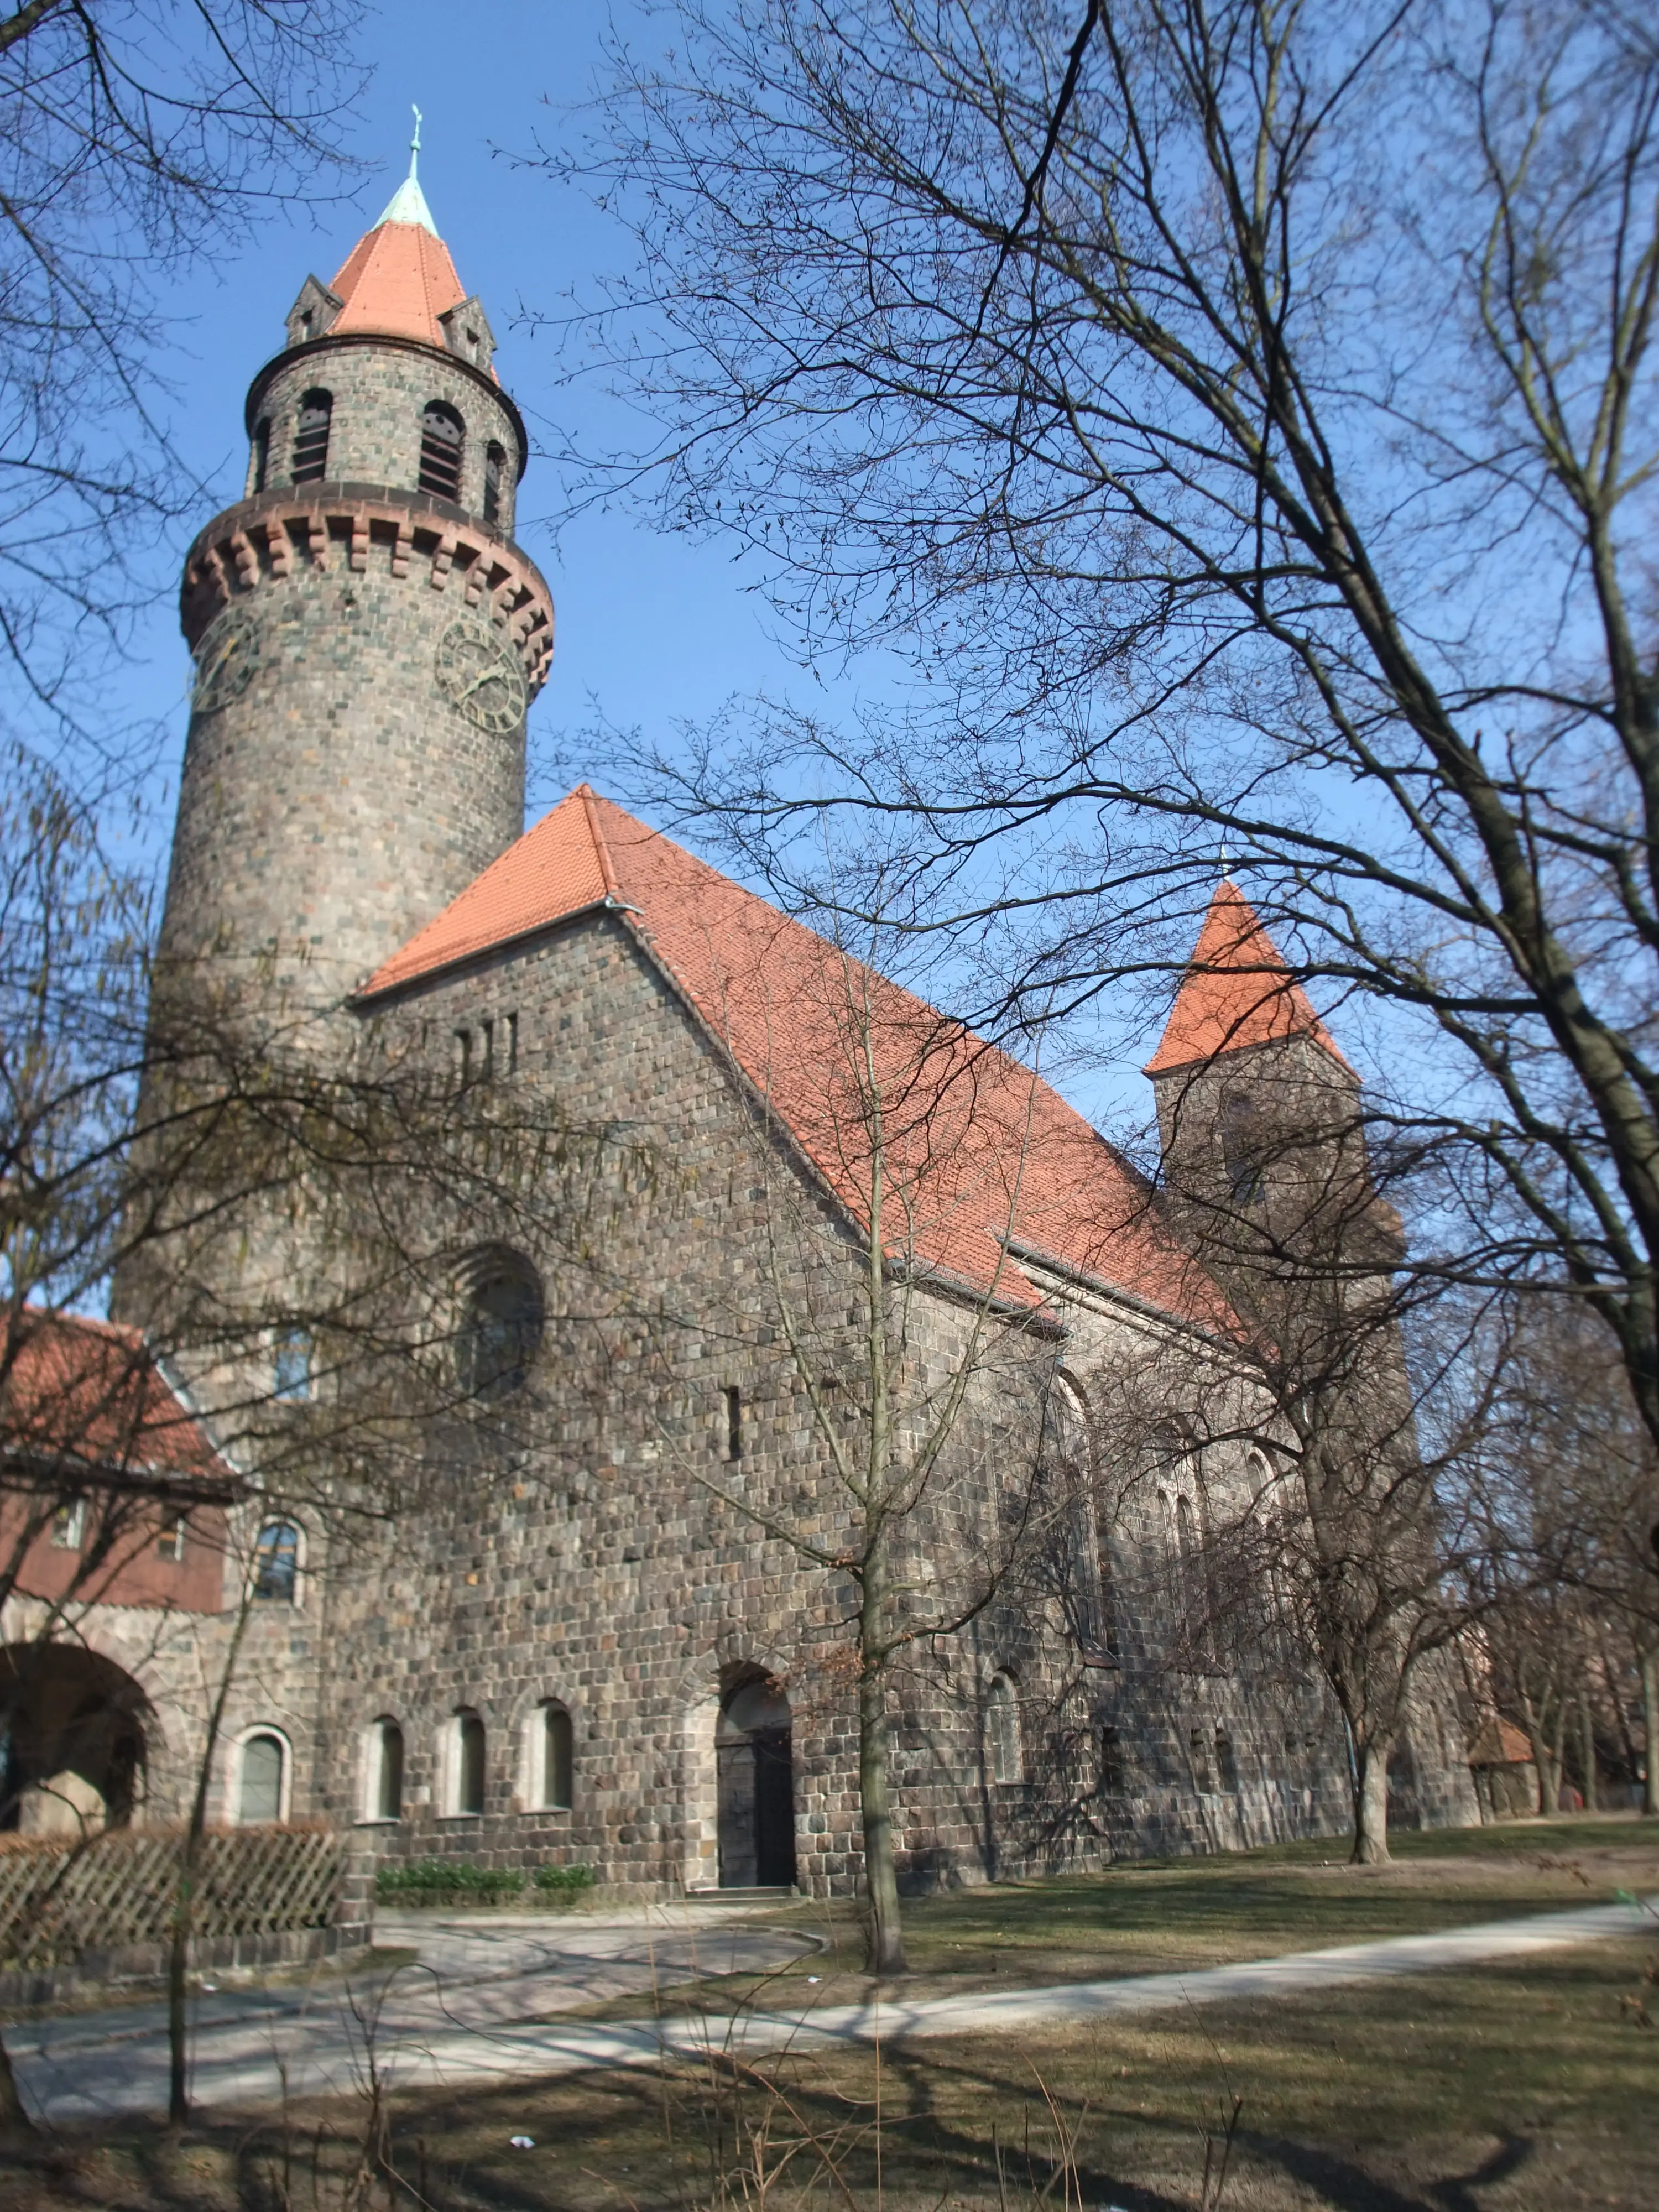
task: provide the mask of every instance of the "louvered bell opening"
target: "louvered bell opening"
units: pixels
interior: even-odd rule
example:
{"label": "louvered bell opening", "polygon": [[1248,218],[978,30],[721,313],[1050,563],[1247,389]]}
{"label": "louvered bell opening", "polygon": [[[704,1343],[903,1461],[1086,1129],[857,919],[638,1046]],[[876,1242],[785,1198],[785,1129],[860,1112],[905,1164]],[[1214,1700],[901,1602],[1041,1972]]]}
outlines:
{"label": "louvered bell opening", "polygon": [[441,403],[432,403],[423,412],[418,485],[420,490],[459,504],[460,494],[465,429],[458,413]]}
{"label": "louvered bell opening", "polygon": [[321,480],[326,473],[331,417],[331,394],[314,389],[302,397],[297,418],[292,463],[292,479],[296,483]]}

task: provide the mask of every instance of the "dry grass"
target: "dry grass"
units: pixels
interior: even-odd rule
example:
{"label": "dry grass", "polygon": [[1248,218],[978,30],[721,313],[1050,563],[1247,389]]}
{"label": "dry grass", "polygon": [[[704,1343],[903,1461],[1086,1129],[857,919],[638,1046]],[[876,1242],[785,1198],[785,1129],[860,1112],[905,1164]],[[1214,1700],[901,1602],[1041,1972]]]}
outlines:
{"label": "dry grass", "polygon": [[[752,2142],[763,2131],[775,2161],[790,2136],[836,2143],[847,2192],[820,2186],[811,2203],[846,2212],[1031,2212],[1046,2187],[1053,2211],[1193,2212],[1200,2204],[1205,2154],[1236,2096],[1241,2119],[1224,2212],[1575,2212],[1652,2205],[1659,2058],[1659,1942],[1627,1939],[1489,1968],[1000,2040],[975,2037],[888,2046],[878,2058],[866,2047],[764,2063],[746,2083],[623,2071],[392,2106],[393,2162],[401,2179],[380,2202],[456,2212],[615,2212],[743,2203],[786,2212],[814,2159],[799,2154],[780,2183],[753,2185]],[[1393,1875],[1340,1876],[1301,1854],[1118,1871],[1103,1884],[1064,1883],[937,1900],[911,1915],[919,1953],[945,1983],[944,1948],[974,1943],[1042,1966],[1021,1979],[1057,1979],[1056,1960],[1204,1960],[1273,1948],[1275,1929],[1298,1944],[1425,1926],[1655,1883],[1653,1831],[1510,1830],[1484,1853],[1463,1839],[1416,1839]],[[216,2123],[178,2146],[152,2129],[106,2129],[0,2166],[0,2200],[10,2212],[268,2212],[276,2132],[270,2120]],[[323,2212],[338,2204],[359,2116],[346,2105],[306,2115],[332,2130],[316,2168]],[[1057,2176],[1054,2108],[1077,2133],[1075,2172]],[[732,2190],[747,2143],[752,2185]],[[874,2124],[880,2087],[879,2196]],[[297,2184],[289,2203],[312,2212]]]}

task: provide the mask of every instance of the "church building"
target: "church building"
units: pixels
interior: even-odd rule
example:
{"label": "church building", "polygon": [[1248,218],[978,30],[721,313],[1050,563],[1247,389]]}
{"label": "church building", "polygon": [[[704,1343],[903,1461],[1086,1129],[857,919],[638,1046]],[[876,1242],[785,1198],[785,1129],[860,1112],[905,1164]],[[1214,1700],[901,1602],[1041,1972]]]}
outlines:
{"label": "church building", "polygon": [[[453,1267],[453,1405],[430,1424],[419,1502],[348,1561],[292,1503],[264,1509],[229,1467],[165,1561],[106,1587],[76,1626],[84,1650],[125,1684],[118,1754],[30,1738],[42,1773],[73,1768],[113,1820],[176,1815],[201,1723],[189,1692],[253,1575],[245,1642],[222,1718],[210,1796],[216,1820],[330,1820],[393,1858],[448,1855],[497,1866],[579,1865],[642,1893],[786,1886],[846,1893],[860,1875],[857,1686],[849,1656],[869,1534],[858,1455],[880,1395],[896,1491],[890,1539],[894,1818],[902,1881],[914,1887],[1347,1830],[1352,1803],[1344,1723],[1318,1669],[1295,1646],[1272,1584],[1219,1593],[1207,1558],[1270,1480],[1273,1419],[1229,1355],[1237,1303],[1156,1191],[1044,1081],[887,979],[584,785],[526,830],[526,717],[553,657],[552,595],[513,529],[528,445],[482,303],[466,291],[413,173],[327,284],[308,276],[246,400],[246,489],[189,548],[180,611],[196,672],[161,947],[162,969],[261,1006],[297,1051],[421,1069],[485,1125],[568,1129],[573,1170],[544,1234],[532,1203],[482,1206]],[[1206,1139],[1226,1152],[1231,1099],[1280,1072],[1346,1098],[1358,1082],[1238,890],[1223,884],[1150,1070],[1167,1139],[1224,1069]],[[1396,1763],[1395,1817],[1434,1825],[1477,1818],[1449,1678],[1425,1668]],[[312,1347],[291,1332],[268,1346],[274,1404],[326,1389]],[[1187,1376],[1207,1412],[1132,1414],[1125,1377]],[[214,1432],[211,1388],[168,1365],[196,1456]],[[872,1295],[900,1340],[871,1352]],[[31,1632],[21,1595],[5,1640]],[[240,1514],[246,1543],[213,1548]]]}

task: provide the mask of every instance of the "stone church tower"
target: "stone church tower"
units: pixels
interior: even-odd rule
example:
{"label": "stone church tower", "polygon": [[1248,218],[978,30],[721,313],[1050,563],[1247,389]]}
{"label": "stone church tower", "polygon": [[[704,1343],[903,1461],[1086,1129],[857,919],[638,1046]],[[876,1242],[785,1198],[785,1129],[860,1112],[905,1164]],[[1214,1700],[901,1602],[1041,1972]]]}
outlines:
{"label": "stone church tower", "polygon": [[512,538],[515,496],[528,452],[523,420],[492,370],[493,337],[480,302],[462,287],[411,167],[410,177],[329,284],[308,277],[287,319],[287,345],[255,375],[246,401],[250,457],[245,495],[201,531],[185,562],[180,615],[197,666],[161,946],[165,964],[243,959],[278,986],[285,1006],[334,1007],[398,945],[452,899],[519,836],[524,822],[526,712],[551,658],[554,615],[546,583]]}

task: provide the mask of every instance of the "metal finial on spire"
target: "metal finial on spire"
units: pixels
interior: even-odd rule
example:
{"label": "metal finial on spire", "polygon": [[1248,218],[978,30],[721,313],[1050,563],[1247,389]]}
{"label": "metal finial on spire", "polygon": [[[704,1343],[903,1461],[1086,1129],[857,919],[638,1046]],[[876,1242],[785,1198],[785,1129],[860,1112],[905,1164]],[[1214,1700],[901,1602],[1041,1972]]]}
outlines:
{"label": "metal finial on spire", "polygon": [[418,106],[410,105],[415,124],[411,141],[409,173],[379,219],[379,224],[397,223],[424,228],[434,239],[440,235],[418,180],[417,169],[423,115]]}

